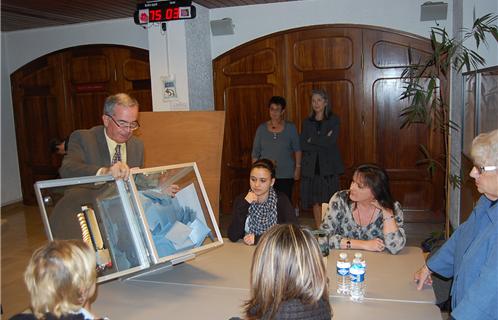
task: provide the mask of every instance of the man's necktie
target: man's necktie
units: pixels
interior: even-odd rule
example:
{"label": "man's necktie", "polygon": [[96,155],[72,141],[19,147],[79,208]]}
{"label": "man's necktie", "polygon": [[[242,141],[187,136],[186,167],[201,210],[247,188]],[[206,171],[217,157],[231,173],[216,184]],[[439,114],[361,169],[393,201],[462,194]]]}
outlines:
{"label": "man's necktie", "polygon": [[119,144],[117,144],[115,148],[115,152],[112,159],[112,165],[113,165],[117,162],[122,160],[121,157],[121,145]]}

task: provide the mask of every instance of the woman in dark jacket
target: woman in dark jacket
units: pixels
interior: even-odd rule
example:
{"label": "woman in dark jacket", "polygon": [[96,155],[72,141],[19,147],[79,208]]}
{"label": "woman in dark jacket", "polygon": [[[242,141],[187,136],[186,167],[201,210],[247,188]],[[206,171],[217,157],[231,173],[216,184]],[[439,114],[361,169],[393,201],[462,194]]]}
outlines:
{"label": "woman in dark jacket", "polygon": [[328,97],[325,91],[321,90],[313,90],[311,103],[312,107],[311,116],[303,121],[300,143],[303,154],[302,159],[301,203],[304,208],[312,207],[316,226],[318,227],[321,222],[321,203],[328,202],[330,198],[335,192],[339,190],[339,175],[343,173],[344,169],[337,143],[340,122],[338,117],[331,112]]}
{"label": "woman in dark jacket", "polygon": [[248,245],[252,245],[256,243],[261,235],[268,229],[275,224],[290,223],[297,223],[297,217],[288,197],[283,193],[274,191],[273,185],[275,182],[275,169],[273,163],[267,159],[260,159],[253,163],[250,174],[250,190],[246,193],[239,195],[235,200],[233,206],[232,221],[228,231],[229,240],[235,242],[241,239]]}

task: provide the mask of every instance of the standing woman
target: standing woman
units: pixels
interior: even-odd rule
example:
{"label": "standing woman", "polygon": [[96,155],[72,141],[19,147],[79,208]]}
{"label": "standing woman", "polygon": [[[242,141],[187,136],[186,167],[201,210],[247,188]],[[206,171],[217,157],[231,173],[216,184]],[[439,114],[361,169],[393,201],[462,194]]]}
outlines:
{"label": "standing woman", "polygon": [[312,111],[310,117],[304,120],[300,140],[303,153],[302,166],[301,199],[302,207],[307,208],[312,207],[316,226],[318,227],[321,222],[321,203],[328,202],[331,197],[339,188],[339,175],[343,173],[344,168],[337,143],[340,122],[338,117],[331,112],[328,96],[324,90],[318,89],[312,91],[312,101],[311,99]]}
{"label": "standing woman", "polygon": [[269,101],[268,105],[270,120],[261,124],[257,129],[253,143],[252,156],[252,161],[254,162],[259,159],[264,158],[269,159],[274,161],[276,165],[276,178],[274,186],[275,190],[285,193],[290,200],[292,199],[292,193],[294,180],[299,180],[301,168],[301,152],[298,133],[294,123],[283,120],[286,106],[286,100],[280,96],[273,96]]}

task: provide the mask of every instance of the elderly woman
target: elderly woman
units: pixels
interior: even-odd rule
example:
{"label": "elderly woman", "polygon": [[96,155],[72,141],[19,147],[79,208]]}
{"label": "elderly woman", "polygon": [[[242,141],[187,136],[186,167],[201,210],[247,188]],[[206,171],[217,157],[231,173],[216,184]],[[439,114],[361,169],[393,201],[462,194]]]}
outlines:
{"label": "elderly woman", "polygon": [[275,180],[275,169],[272,161],[265,159],[261,159],[253,163],[250,173],[250,190],[246,193],[241,194],[234,200],[232,217],[232,221],[228,230],[228,236],[231,241],[235,242],[242,238],[246,245],[254,245],[265,231],[276,224],[291,223],[297,223],[297,217],[288,197],[284,193],[275,191],[273,187]]}
{"label": "elderly woman", "polygon": [[80,240],[54,240],[39,248],[33,253],[25,273],[25,282],[31,298],[31,313],[23,313],[10,318],[14,320],[36,320],[40,319],[51,320],[76,320],[97,319],[89,312],[89,306],[96,289],[96,259],[94,250]]}
{"label": "elderly woman", "polygon": [[295,225],[277,225],[268,230],[262,238],[254,253],[251,271],[251,282],[250,298],[245,305],[245,319],[329,320],[332,316],[328,293],[328,283],[327,274],[318,244],[310,231],[302,229]]}
{"label": "elderly woman", "polygon": [[330,248],[345,249],[359,249],[371,251],[382,251],[386,249],[393,254],[398,253],[404,246],[406,242],[405,232],[403,228],[403,212],[399,203],[394,201],[390,192],[388,175],[385,170],[375,165],[365,164],[358,167],[355,172],[349,190],[342,190],[334,194],[330,200],[327,213],[322,222],[321,228],[330,232],[329,244]]}
{"label": "elderly woman", "polygon": [[252,158],[253,162],[259,159],[264,158],[270,159],[276,163],[276,178],[274,186],[275,190],[285,193],[289,199],[292,199],[292,193],[294,180],[299,180],[301,168],[301,151],[299,141],[299,136],[295,125],[291,122],[285,121],[284,117],[286,105],[286,100],[280,96],[273,96],[269,101],[268,105],[270,120],[263,123],[258,127],[253,141]]}
{"label": "elderly woman", "polygon": [[312,91],[311,104],[311,115],[303,121],[300,141],[303,154],[302,159],[301,203],[303,208],[312,208],[316,226],[319,226],[321,221],[321,204],[328,201],[333,194],[339,190],[339,175],[343,173],[344,167],[339,151],[337,141],[339,134],[340,121],[338,116],[332,113],[327,93],[323,90],[317,89]]}
{"label": "elderly woman", "polygon": [[452,318],[457,319],[496,319],[498,312],[498,212],[498,129],[488,133],[481,134],[473,140],[471,154],[474,165],[469,175],[474,179],[479,193],[483,194],[465,223],[459,226],[442,247],[429,258],[426,264],[415,274],[414,279],[418,284],[417,289],[421,290],[424,284],[432,285],[431,273],[436,273],[447,278],[454,278],[451,290]]}

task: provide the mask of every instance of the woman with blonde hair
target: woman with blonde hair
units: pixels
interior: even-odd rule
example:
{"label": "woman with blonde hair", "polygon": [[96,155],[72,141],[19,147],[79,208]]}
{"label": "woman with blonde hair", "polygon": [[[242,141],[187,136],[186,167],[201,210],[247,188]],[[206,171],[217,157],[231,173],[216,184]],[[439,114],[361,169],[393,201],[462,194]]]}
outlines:
{"label": "woman with blonde hair", "polygon": [[10,319],[19,320],[23,319],[68,320],[77,320],[96,319],[88,310],[90,300],[95,293],[96,283],[96,259],[94,250],[81,240],[54,240],[39,248],[33,253],[25,273],[25,282],[31,298],[31,313],[19,314]]}
{"label": "woman with blonde hair", "polygon": [[245,303],[245,314],[247,319],[314,319],[319,320],[331,319],[332,313],[328,296],[328,285],[326,272],[318,243],[310,231],[302,229],[298,226],[290,224],[272,226],[263,236],[254,253],[251,271],[251,298]]}

